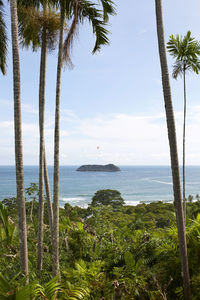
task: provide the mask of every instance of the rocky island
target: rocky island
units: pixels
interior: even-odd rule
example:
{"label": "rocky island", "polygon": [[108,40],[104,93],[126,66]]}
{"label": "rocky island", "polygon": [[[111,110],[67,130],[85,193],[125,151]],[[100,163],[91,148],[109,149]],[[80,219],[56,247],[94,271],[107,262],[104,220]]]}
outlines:
{"label": "rocky island", "polygon": [[116,166],[113,164],[109,164],[105,165],[83,165],[79,167],[76,171],[89,172],[87,171],[96,172],[116,172],[120,171],[120,168]]}

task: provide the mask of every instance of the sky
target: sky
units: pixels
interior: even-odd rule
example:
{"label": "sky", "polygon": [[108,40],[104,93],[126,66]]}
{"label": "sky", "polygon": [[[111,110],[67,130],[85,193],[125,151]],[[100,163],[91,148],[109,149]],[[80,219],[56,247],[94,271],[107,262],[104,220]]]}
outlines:
{"label": "sky", "polygon": [[[110,46],[104,46],[99,54],[91,55],[95,40],[90,25],[85,22],[80,28],[73,47],[72,58],[74,66],[72,70],[65,68],[62,74],[61,97],[61,136],[60,165],[100,164],[113,163],[119,165],[170,165],[170,160],[161,79],[156,30],[155,9],[155,1],[151,0],[115,0],[117,15],[111,18],[108,28],[110,32]],[[21,75],[21,88],[23,143],[24,165],[37,165],[39,148],[38,109],[38,94],[40,51],[34,53],[30,50],[20,49]],[[0,75],[0,139],[1,143],[0,152],[0,165],[14,165],[15,161],[14,152],[13,104],[12,75],[12,63],[10,41],[10,28],[9,7],[5,7],[5,12],[9,41],[8,66],[6,76]],[[200,40],[200,0],[163,0],[163,8],[166,43],[172,33],[185,35],[189,29],[195,38]],[[188,72],[187,77],[187,98],[186,161],[186,165],[200,165],[200,76]],[[54,52],[48,53],[47,66],[46,106],[45,123],[45,136],[47,159],[49,165],[53,164],[55,94],[56,78],[57,53],[57,47]],[[168,54],[168,62],[177,130],[178,148],[180,165],[182,160],[183,87],[182,77],[175,80],[171,77],[173,60]]]}

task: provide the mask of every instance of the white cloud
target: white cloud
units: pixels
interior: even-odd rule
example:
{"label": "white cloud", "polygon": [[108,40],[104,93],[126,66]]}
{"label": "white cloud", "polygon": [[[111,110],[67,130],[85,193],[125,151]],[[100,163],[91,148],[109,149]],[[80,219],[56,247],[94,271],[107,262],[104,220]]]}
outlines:
{"label": "white cloud", "polygon": [[[131,140],[146,140],[157,138],[158,130],[161,131],[161,127],[164,127],[164,124],[158,126],[155,121],[159,119],[163,120],[162,119],[162,115],[150,116],[138,116],[123,114],[117,114],[113,115],[109,115],[104,117],[102,116],[96,118],[83,120],[80,125],[81,126],[80,130],[82,134],[92,138],[98,137],[100,139],[102,138],[110,140],[115,140],[122,141],[126,140],[131,142]],[[147,136],[147,127],[150,134],[151,131],[151,134]]]}
{"label": "white cloud", "polygon": [[[121,114],[116,114],[114,115],[100,116],[90,119],[84,119],[79,121],[79,138],[75,139],[70,138],[68,139],[62,140],[62,152],[69,152],[68,158],[71,157],[72,164],[89,163],[105,163],[112,162],[120,164],[164,164],[168,163],[168,148],[166,131],[166,127],[163,121],[163,114],[152,116],[136,116]],[[156,158],[156,149],[162,150],[164,158],[160,156]],[[77,161],[73,158],[77,158]]]}
{"label": "white cloud", "polygon": [[[22,112],[26,113],[37,114],[38,114],[38,109],[37,109],[33,106],[30,104],[22,103],[21,106]],[[9,100],[0,99],[0,105],[3,106],[4,106],[12,110],[14,109],[14,105],[13,101]]]}
{"label": "white cloud", "polygon": [[[169,149],[165,116],[163,113],[155,115],[143,116],[128,114],[97,115],[92,118],[85,118],[81,119],[71,111],[64,111],[61,123],[61,140],[60,163],[64,165],[67,164],[100,163],[107,163],[112,162],[118,164],[143,165],[147,164],[164,165],[170,163],[169,154]],[[200,124],[200,106],[188,108],[188,113],[186,133],[186,158],[187,164],[200,164],[200,156],[199,152],[200,146],[199,136]],[[24,164],[38,164],[38,153],[39,131],[38,124],[23,122],[23,130]],[[7,164],[11,160],[13,161],[14,152],[12,147],[14,147],[13,136],[13,121],[0,122],[0,137],[3,146],[0,150],[0,164]],[[48,163],[53,165],[54,130],[53,125],[53,116],[49,114],[45,128],[46,148]],[[182,124],[183,114],[177,111],[176,115],[178,146],[180,155],[179,160],[182,161]]]}
{"label": "white cloud", "polygon": [[22,103],[22,112],[30,113],[33,114],[37,114],[38,116],[38,109],[37,109],[31,105],[30,104],[26,104]]}
{"label": "white cloud", "polygon": [[147,33],[148,33],[148,29],[145,28],[143,29],[138,32],[139,35],[143,35]]}

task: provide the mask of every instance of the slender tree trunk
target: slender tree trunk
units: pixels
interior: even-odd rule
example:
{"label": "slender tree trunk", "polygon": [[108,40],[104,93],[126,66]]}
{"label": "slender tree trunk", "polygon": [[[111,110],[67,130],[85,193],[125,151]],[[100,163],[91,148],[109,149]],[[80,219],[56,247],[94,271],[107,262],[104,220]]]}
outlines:
{"label": "slender tree trunk", "polygon": [[49,222],[51,237],[52,243],[53,245],[53,215],[51,199],[50,185],[49,182],[48,172],[46,160],[46,156],[45,149],[44,150],[44,178],[46,191],[47,205],[48,210]]}
{"label": "slender tree trunk", "polygon": [[28,260],[27,239],[26,216],[25,202],[24,191],[24,183],[23,164],[22,141],[21,115],[21,106],[20,83],[20,69],[19,58],[18,35],[18,29],[17,8],[17,4],[16,0],[10,0],[11,25],[12,43],[13,65],[13,80],[14,102],[14,116],[15,138],[15,150],[16,172],[17,193],[18,215],[19,236],[20,258],[20,263],[21,271],[25,274],[28,283]]}
{"label": "slender tree trunk", "polygon": [[[40,70],[40,76],[39,99],[39,118],[40,140],[40,147],[39,170],[39,196],[38,219],[38,244],[37,248],[38,252],[37,265],[38,270],[42,271],[43,263],[43,234],[44,236],[43,229],[44,207],[44,117],[45,97],[45,93],[46,71],[46,61],[47,51],[46,32],[46,28],[43,28],[42,39],[41,57]],[[44,6],[44,10],[45,12],[45,8]]]}
{"label": "slender tree trunk", "polygon": [[174,202],[176,214],[176,218],[178,230],[179,241],[179,245],[181,261],[183,276],[184,289],[184,293],[185,299],[189,300],[191,299],[190,288],[189,270],[188,266],[187,251],[183,210],[181,195],[181,189],[179,172],[178,155],[177,150],[176,133],[172,102],[170,83],[169,78],[167,61],[165,45],[164,34],[163,20],[162,13],[162,0],[155,0],[156,10],[157,31],[159,52],[161,66],[162,80],[164,99],[166,114],[170,152],[173,183],[174,198]]}
{"label": "slender tree trunk", "polygon": [[56,94],[56,101],[55,118],[55,122],[54,145],[54,184],[53,207],[53,214],[54,218],[53,227],[53,275],[59,275],[59,157],[60,123],[60,91],[61,81],[62,63],[63,59],[62,58],[63,43],[64,27],[64,18],[65,16],[64,11],[63,2],[61,2],[61,13],[60,15],[61,19],[60,26],[59,47],[58,58],[57,71]]}
{"label": "slender tree trunk", "polygon": [[183,131],[183,200],[184,208],[184,212],[185,222],[186,220],[186,205],[185,188],[185,139],[186,123],[186,81],[185,74],[186,76],[185,71],[185,65],[184,68],[183,76],[184,82],[184,114]]}
{"label": "slender tree trunk", "polygon": [[32,218],[33,214],[33,211],[34,199],[31,201],[31,205],[30,218],[30,219],[33,224],[33,216]]}

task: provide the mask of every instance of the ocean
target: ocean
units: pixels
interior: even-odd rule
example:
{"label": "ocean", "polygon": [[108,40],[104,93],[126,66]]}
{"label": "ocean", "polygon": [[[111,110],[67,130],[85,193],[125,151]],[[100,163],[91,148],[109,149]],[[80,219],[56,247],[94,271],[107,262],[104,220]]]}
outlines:
{"label": "ocean", "polygon": [[[88,203],[91,203],[91,198],[97,190],[104,189],[115,189],[121,192],[121,194],[127,205],[135,205],[141,202],[149,203],[154,201],[173,202],[173,194],[171,172],[170,166],[120,166],[121,172],[77,172],[76,170],[78,166],[60,166],[60,206],[63,207],[65,203],[69,203],[74,206],[75,205],[86,207]],[[15,166],[0,166],[0,200],[9,197],[16,197]],[[194,196],[200,192],[200,166],[188,166],[186,169],[186,193],[187,197],[189,194]],[[30,182],[38,183],[38,166],[25,166],[24,171],[25,187],[29,187]],[[52,187],[53,177],[53,166],[48,166],[51,187]]]}

